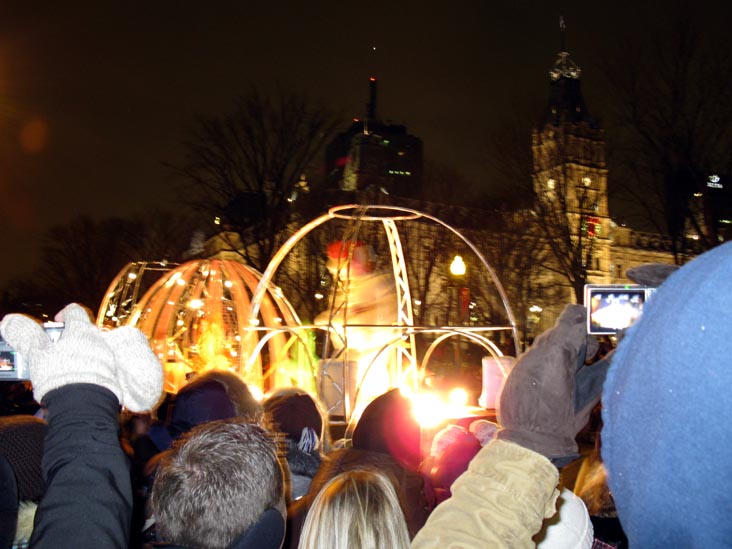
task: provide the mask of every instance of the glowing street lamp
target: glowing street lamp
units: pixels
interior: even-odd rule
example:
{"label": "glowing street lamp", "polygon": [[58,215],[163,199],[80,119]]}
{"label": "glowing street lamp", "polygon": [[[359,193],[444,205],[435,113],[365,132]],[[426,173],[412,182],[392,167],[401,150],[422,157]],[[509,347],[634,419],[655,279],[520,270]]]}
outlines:
{"label": "glowing street lamp", "polygon": [[[463,277],[466,273],[466,265],[461,255],[455,255],[449,267],[451,276],[456,280]],[[455,372],[459,372],[461,363],[461,351],[460,347],[461,343],[459,334],[457,335],[454,344],[454,355],[453,359]],[[462,321],[464,320],[462,312],[460,296],[461,296],[461,289],[459,284],[455,284],[455,298],[458,321]]]}
{"label": "glowing street lamp", "polygon": [[465,275],[466,271],[466,267],[465,263],[463,259],[460,255],[456,255],[453,259],[450,265],[450,273],[454,276],[461,276]]}

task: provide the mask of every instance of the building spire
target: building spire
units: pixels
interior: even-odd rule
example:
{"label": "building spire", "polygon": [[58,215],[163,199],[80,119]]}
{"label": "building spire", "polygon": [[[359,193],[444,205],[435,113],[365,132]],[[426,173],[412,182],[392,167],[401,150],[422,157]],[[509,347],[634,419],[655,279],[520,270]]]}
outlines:
{"label": "building spire", "polygon": [[369,78],[369,101],[367,105],[367,110],[366,114],[367,120],[376,120],[377,94],[377,84],[375,75]]}
{"label": "building spire", "polygon": [[559,25],[561,42],[557,60],[549,71],[550,81],[556,81],[563,77],[571,79],[579,80],[581,75],[581,68],[571,59],[566,47],[566,23],[563,15],[559,16]]}

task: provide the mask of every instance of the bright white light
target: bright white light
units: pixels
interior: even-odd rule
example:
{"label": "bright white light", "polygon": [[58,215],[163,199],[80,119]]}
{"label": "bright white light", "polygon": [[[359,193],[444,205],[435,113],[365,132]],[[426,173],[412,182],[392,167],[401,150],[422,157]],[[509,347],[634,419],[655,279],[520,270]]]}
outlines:
{"label": "bright white light", "polygon": [[541,313],[543,310],[540,306],[536,305],[532,305],[529,309],[530,312],[535,313]]}
{"label": "bright white light", "polygon": [[455,388],[449,394],[446,400],[440,397],[435,393],[423,392],[413,395],[405,394],[412,402],[412,410],[414,416],[422,427],[428,429],[433,428],[448,420],[463,417],[467,415],[466,406],[468,399],[468,394],[466,390],[462,388]]}
{"label": "bright white light", "polygon": [[203,301],[200,299],[193,299],[188,302],[188,307],[192,309],[199,309],[203,307]]}
{"label": "bright white light", "polygon": [[137,278],[137,274],[135,273],[128,273],[128,278],[132,280],[136,279]]}
{"label": "bright white light", "polygon": [[583,177],[582,180],[583,184],[587,187],[591,185],[591,178],[589,177]]}
{"label": "bright white light", "polygon": [[427,428],[435,427],[441,423],[445,417],[444,411],[445,407],[444,403],[434,394],[423,393],[412,396],[413,414],[422,427]]}
{"label": "bright white light", "polygon": [[457,276],[461,276],[465,274],[466,270],[466,266],[463,259],[460,255],[456,255],[452,261],[450,265],[450,274]]}
{"label": "bright white light", "polygon": [[228,288],[231,288],[233,286],[233,282],[229,280],[227,280],[224,282],[224,286]]}
{"label": "bright white light", "polygon": [[315,299],[319,300],[323,299],[324,295],[320,292],[316,292],[314,296],[315,298]]}
{"label": "bright white light", "polygon": [[451,407],[456,407],[466,406],[468,399],[468,394],[466,390],[462,388],[455,388],[449,393],[448,400]]}
{"label": "bright white light", "polygon": [[261,401],[263,398],[264,394],[262,389],[258,386],[254,384],[248,384],[247,386],[249,389],[252,395],[256,400]]}
{"label": "bright white light", "polygon": [[555,188],[556,183],[554,179],[551,178],[547,180],[547,188],[550,190],[554,190]]}

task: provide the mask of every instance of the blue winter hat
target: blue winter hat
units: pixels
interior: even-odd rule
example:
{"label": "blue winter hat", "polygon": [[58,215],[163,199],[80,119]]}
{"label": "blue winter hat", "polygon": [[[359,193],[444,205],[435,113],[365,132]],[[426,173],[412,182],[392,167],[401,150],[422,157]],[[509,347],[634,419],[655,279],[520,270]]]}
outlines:
{"label": "blue winter hat", "polygon": [[732,400],[732,243],[727,243],[700,256],[674,273],[660,286],[647,305],[640,320],[628,330],[615,353],[603,390],[603,408],[602,455],[609,474],[608,480],[622,525],[632,547],[719,547],[728,545],[732,539],[732,523],[728,514],[732,508],[732,427],[729,417]]}

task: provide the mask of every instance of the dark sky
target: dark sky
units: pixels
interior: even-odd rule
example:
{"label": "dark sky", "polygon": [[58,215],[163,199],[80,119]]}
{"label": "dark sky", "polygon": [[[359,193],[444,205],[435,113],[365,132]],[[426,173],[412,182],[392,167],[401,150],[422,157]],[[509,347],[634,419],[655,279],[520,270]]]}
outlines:
{"label": "dark sky", "polygon": [[[616,44],[617,30],[635,17],[638,2],[526,1],[495,2],[487,0],[413,1],[180,1],[138,1],[4,2],[0,9],[0,212],[1,254],[0,283],[36,264],[39,236],[52,225],[66,222],[82,212],[98,216],[125,215],[171,201],[170,178],[162,162],[179,162],[184,131],[197,114],[221,114],[230,109],[234,97],[253,83],[267,87],[277,81],[304,91],[351,116],[362,116],[367,96],[367,79],[373,71],[379,78],[379,117],[407,124],[410,132],[424,139],[426,156],[456,168],[475,180],[485,177],[485,152],[501,118],[546,100],[547,72],[559,49],[558,16],[566,15],[568,48],[583,71],[583,84],[589,109],[601,116],[605,97],[595,68]],[[694,9],[706,10],[702,1]]]}

